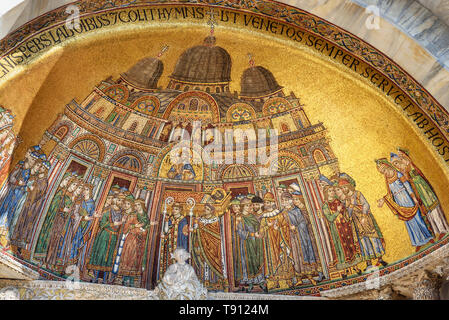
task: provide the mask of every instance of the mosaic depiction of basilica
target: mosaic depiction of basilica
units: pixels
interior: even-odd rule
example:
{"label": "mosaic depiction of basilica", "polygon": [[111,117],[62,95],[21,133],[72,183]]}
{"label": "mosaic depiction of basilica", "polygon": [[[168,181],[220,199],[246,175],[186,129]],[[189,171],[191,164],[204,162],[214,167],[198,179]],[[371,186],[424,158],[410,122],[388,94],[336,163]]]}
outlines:
{"label": "mosaic depiction of basilica", "polygon": [[[216,38],[211,34],[203,43],[186,50],[179,58],[166,89],[157,86],[164,69],[161,57],[167,47],[156,57],[146,57],[117,79],[109,78],[99,83],[82,103],[71,101],[44,134],[39,144],[30,148],[22,161],[8,171],[17,138],[11,130],[13,118],[9,110],[2,109],[0,123],[1,155],[0,190],[1,244],[19,258],[38,266],[48,274],[63,277],[69,265],[79,266],[81,279],[85,281],[148,288],[153,288],[171,263],[170,253],[181,246],[192,254],[191,263],[200,279],[210,290],[270,292],[346,278],[389,263],[383,260],[386,248],[382,233],[363,194],[350,174],[340,172],[338,161],[331,149],[325,125],[310,123],[298,96],[293,93],[286,95],[272,73],[252,60],[242,75],[240,93],[230,93],[231,57],[225,49],[216,45]],[[445,235],[449,228],[435,192],[406,150],[398,149],[388,158],[377,160],[378,172],[386,177],[386,196],[374,205],[390,207],[392,213],[405,223],[411,242],[417,251]],[[214,141],[204,129],[263,129],[268,136],[279,132],[277,161],[268,164],[276,169],[274,175],[260,175],[260,165],[207,163],[203,161],[174,163],[170,157],[175,131],[195,136],[192,122],[201,121],[200,141],[203,147]]]}

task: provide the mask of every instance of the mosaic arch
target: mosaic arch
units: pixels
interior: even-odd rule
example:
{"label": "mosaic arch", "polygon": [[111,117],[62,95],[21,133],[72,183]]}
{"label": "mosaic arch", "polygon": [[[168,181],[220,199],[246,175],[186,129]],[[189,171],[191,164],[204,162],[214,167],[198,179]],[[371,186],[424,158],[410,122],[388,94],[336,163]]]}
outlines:
{"label": "mosaic arch", "polygon": [[[426,256],[449,241],[447,217],[449,210],[448,178],[449,148],[448,114],[429,93],[389,58],[353,35],[307,12],[274,2],[186,1],[169,3],[138,1],[131,6],[102,0],[77,2],[82,14],[80,29],[70,30],[64,26],[65,7],[46,14],[0,41],[0,113],[0,180],[0,244],[11,257],[38,271],[43,279],[64,280],[66,266],[78,265],[82,281],[153,289],[171,262],[169,256],[175,247],[183,247],[192,254],[191,262],[199,278],[210,290],[307,295],[319,295],[324,291],[363,282],[374,268],[382,277]],[[266,131],[268,137],[278,131],[278,157],[268,156],[268,163],[246,165],[207,163],[199,152],[176,163],[172,159],[177,143],[172,137],[199,138],[201,151],[216,140],[193,127],[193,120],[202,120],[201,130],[247,128]],[[95,41],[105,29],[115,36],[114,41]],[[208,11],[220,22],[211,34]],[[33,90],[21,90],[39,82],[39,96]],[[187,198],[196,201],[191,216]],[[146,32],[143,23],[155,25],[151,33]],[[192,28],[180,30],[179,23],[188,23]],[[129,38],[129,27],[140,36]]]}

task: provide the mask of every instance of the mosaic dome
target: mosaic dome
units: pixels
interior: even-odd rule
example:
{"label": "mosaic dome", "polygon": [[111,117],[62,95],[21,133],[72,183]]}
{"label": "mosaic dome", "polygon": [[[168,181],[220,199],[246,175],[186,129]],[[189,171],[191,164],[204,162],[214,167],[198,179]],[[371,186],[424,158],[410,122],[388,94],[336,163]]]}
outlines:
{"label": "mosaic dome", "polygon": [[203,44],[190,48],[183,53],[178,60],[171,78],[183,82],[187,82],[207,84],[216,83],[222,83],[231,81],[230,75],[231,71],[231,58],[228,52],[224,49],[215,45],[216,41],[216,37],[210,36],[205,39]]}
{"label": "mosaic dome", "polygon": [[122,78],[126,81],[140,88],[145,89],[153,89],[157,88],[157,84],[159,79],[163,72],[164,67],[162,62],[158,58],[150,57],[146,57],[138,62],[124,74],[122,74]]}
{"label": "mosaic dome", "polygon": [[241,79],[241,96],[248,97],[261,97],[270,95],[282,89],[271,72],[265,68],[261,66],[255,66],[247,69],[243,72]]}

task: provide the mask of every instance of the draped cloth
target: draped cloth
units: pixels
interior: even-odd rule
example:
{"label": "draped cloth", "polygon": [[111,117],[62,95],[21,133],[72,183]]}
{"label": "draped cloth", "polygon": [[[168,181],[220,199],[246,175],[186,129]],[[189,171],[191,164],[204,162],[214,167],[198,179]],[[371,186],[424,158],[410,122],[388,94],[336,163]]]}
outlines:
{"label": "draped cloth", "polygon": [[63,198],[64,192],[63,188],[59,188],[52,199],[39,234],[35,250],[35,257],[40,258],[47,253],[48,248],[51,234],[54,222],[55,222],[55,218],[60,209],[60,206]]}
{"label": "draped cloth", "polygon": [[291,280],[295,273],[291,247],[290,231],[288,219],[288,215],[283,213],[278,213],[274,212],[263,215],[260,228],[261,232],[264,236],[264,269],[265,277],[273,281],[286,280]]}
{"label": "draped cloth", "polygon": [[192,238],[192,244],[193,250],[192,254],[193,258],[194,266],[200,276],[204,281],[208,281],[212,283],[222,282],[224,277],[223,270],[222,241],[220,222],[221,221],[217,218],[209,220],[199,218],[198,221],[198,226],[193,233]]}
{"label": "draped cloth", "polygon": [[241,215],[237,223],[237,234],[236,238],[237,254],[235,258],[235,273],[236,277],[235,280],[242,284],[259,284],[264,282],[263,267],[263,239],[255,237],[255,233],[259,231],[260,223],[259,219],[254,214],[249,214],[247,215]]}
{"label": "draped cloth", "polygon": [[419,204],[415,204],[411,195],[414,193],[413,189],[411,185],[408,181],[401,181],[402,173],[396,171],[396,178],[392,181],[387,181],[387,187],[388,193],[384,198],[387,205],[399,219],[405,222],[410,239],[413,246],[422,246],[429,242],[433,237],[424,220],[423,219]]}
{"label": "draped cloth", "polygon": [[90,269],[102,271],[112,271],[113,264],[117,249],[119,232],[120,232],[120,226],[115,226],[113,222],[119,222],[121,218],[121,210],[114,210],[111,206],[105,210],[99,226],[98,231],[91,249],[90,258],[87,268]]}

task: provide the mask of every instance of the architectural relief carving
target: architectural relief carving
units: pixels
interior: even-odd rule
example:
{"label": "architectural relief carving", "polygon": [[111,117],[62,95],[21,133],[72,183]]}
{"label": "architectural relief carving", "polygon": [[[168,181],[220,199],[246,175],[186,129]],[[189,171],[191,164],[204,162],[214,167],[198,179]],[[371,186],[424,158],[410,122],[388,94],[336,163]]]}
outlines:
{"label": "architectural relief carving", "polygon": [[440,293],[439,293],[442,282],[442,279],[440,275],[426,270],[426,271],[421,272],[419,276],[417,276],[416,283],[413,290],[413,300],[440,300]]}

